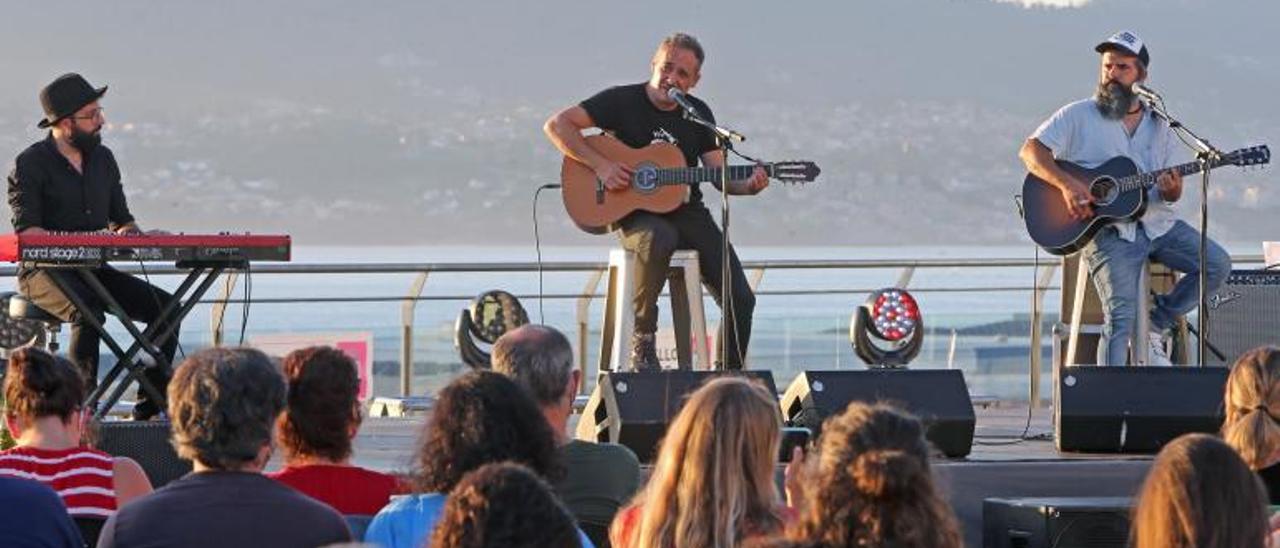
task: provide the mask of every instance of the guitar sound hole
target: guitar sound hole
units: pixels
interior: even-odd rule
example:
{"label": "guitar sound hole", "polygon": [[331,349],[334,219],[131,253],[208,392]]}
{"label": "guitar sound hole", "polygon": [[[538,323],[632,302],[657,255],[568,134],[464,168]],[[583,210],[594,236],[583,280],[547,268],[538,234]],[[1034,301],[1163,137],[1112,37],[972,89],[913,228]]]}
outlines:
{"label": "guitar sound hole", "polygon": [[634,190],[643,193],[648,193],[654,191],[657,187],[658,178],[657,169],[651,165],[644,165],[637,167],[634,173],[632,184]]}
{"label": "guitar sound hole", "polygon": [[1118,189],[1115,180],[1107,177],[1094,180],[1090,186],[1090,195],[1094,198],[1095,206],[1104,206],[1113,202],[1116,198],[1118,194]]}

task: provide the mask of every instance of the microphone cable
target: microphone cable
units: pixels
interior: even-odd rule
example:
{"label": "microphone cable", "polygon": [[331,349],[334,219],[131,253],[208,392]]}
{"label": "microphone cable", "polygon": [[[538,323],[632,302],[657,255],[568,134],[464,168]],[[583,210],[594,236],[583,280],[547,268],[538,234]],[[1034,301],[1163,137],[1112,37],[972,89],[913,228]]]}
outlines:
{"label": "microphone cable", "polygon": [[539,323],[545,325],[544,300],[544,284],[543,265],[537,208],[540,195],[543,190],[563,188],[561,183],[548,183],[540,186],[536,189],[533,197],[532,208],[532,217],[534,232],[537,261],[538,287],[539,319]]}

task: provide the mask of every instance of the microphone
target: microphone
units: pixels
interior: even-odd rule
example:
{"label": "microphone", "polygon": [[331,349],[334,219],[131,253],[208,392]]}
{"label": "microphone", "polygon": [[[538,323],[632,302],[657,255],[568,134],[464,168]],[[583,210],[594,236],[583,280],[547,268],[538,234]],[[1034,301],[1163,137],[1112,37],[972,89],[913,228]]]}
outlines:
{"label": "microphone", "polygon": [[672,87],[668,89],[668,97],[679,105],[690,114],[696,116],[700,116],[698,112],[694,107],[692,103],[688,98],[686,94],[676,87]]}
{"label": "microphone", "polygon": [[1142,84],[1141,82],[1134,82],[1131,86],[1132,93],[1150,102],[1162,102],[1162,98],[1158,93]]}

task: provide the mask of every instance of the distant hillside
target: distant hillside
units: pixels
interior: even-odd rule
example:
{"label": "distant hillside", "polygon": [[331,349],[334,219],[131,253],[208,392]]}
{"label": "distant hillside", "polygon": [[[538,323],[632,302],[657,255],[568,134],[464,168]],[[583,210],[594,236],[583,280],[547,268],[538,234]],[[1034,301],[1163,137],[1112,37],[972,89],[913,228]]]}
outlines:
{"label": "distant hillside", "polygon": [[[772,188],[759,198],[734,201],[736,239],[763,244],[1014,242],[1024,239],[1011,199],[1024,175],[1014,152],[1034,126],[1062,103],[1090,94],[1097,71],[1092,45],[1121,26],[1135,28],[1152,46],[1152,81],[1187,123],[1225,149],[1261,142],[1280,145],[1280,56],[1274,26],[1280,3],[1257,1],[1104,0],[1065,10],[980,0],[877,0],[750,5],[732,2],[613,4],[573,13],[556,4],[505,1],[452,4],[401,1],[357,4],[336,0],[276,4],[236,0],[220,2],[81,2],[74,19],[93,22],[90,29],[50,38],[48,7],[34,2],[6,6],[0,29],[6,76],[0,83],[0,154],[7,159],[39,137],[37,89],[58,73],[74,69],[111,88],[105,104],[112,126],[106,138],[122,160],[133,211],[149,225],[181,230],[281,230],[313,243],[520,243],[530,240],[533,188],[558,179],[559,157],[540,133],[546,116],[606,85],[643,80],[655,41],[674,29],[688,30],[704,40],[709,56],[697,94],[711,102],[719,119],[750,136],[743,152],[772,159],[814,159],[824,167],[821,181],[803,188]],[[1230,242],[1280,238],[1272,218],[1280,208],[1280,195],[1270,169],[1244,174],[1229,169],[1215,173],[1212,198],[1213,232]],[[564,219],[555,193],[545,193],[539,208],[543,240],[552,243],[592,242]],[[1188,188],[1182,208],[1198,211],[1198,188]]]}

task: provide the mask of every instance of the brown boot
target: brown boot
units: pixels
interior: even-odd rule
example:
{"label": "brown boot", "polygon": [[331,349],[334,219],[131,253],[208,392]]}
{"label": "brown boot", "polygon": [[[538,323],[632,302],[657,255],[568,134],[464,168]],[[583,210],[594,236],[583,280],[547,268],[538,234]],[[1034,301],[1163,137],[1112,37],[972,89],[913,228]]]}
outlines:
{"label": "brown boot", "polygon": [[632,371],[659,371],[661,367],[656,352],[655,335],[651,333],[634,332],[632,339],[632,346],[631,361]]}

